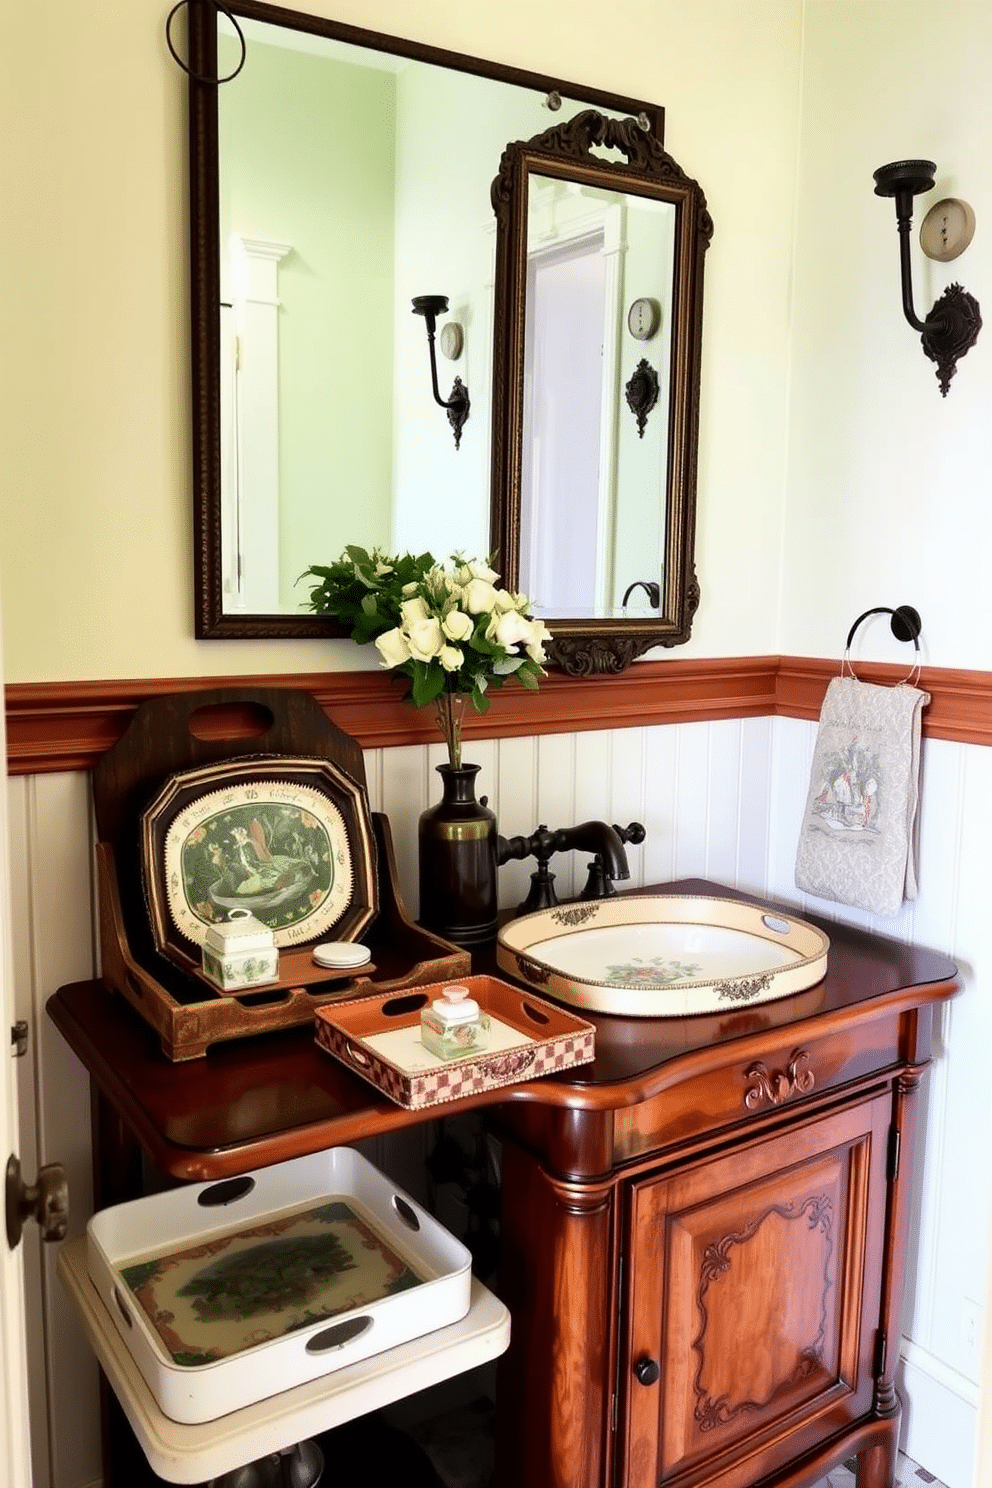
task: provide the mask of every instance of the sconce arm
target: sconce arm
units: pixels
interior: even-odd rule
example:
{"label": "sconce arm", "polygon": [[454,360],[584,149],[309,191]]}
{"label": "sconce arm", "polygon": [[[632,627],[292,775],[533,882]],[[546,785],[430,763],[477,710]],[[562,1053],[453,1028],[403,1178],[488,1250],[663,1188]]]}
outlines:
{"label": "sconce arm", "polygon": [[910,235],[912,223],[911,200],[910,206],[904,216],[899,210],[900,203],[897,201],[897,224],[899,236],[902,302],[905,318],[916,331],[922,334],[927,328],[926,323],[919,318],[915,311],[913,300],[912,275],[910,251]]}

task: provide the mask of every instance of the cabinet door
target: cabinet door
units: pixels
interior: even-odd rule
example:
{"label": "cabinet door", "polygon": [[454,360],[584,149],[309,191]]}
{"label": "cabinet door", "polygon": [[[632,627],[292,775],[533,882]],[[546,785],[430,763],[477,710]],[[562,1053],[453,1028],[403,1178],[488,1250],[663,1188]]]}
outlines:
{"label": "cabinet door", "polygon": [[651,1488],[670,1481],[744,1488],[872,1409],[873,1364],[879,1320],[885,1227],[886,1155],[893,1102],[886,1093],[686,1169],[630,1184],[625,1340],[621,1350],[621,1476],[625,1488]]}

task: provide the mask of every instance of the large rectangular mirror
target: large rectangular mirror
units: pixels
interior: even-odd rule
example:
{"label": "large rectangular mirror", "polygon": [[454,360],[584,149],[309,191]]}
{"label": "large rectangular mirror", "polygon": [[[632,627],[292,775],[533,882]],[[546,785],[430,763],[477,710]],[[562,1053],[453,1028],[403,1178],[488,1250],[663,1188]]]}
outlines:
{"label": "large rectangular mirror", "polygon": [[[191,204],[197,600],[198,636],[333,635],[334,623],[307,615],[308,592],[297,580],[310,564],[337,557],[346,543],[483,555],[489,552],[493,290],[496,234],[489,189],[507,140],[527,136],[551,118],[560,81],[503,69],[267,5],[231,5],[245,45],[227,16],[205,3],[190,7]],[[471,413],[458,449],[431,393],[424,322],[410,312],[414,295],[445,293],[462,342],[457,358],[439,360],[471,390]],[[607,103],[601,94],[573,91],[570,101]],[[613,99],[619,114],[645,105]],[[198,80],[234,75],[219,85]]]}
{"label": "large rectangular mirror", "polygon": [[[337,557],[346,544],[485,556],[498,541],[497,565],[514,588],[530,583],[543,615],[616,622],[619,612],[658,616],[646,583],[622,605],[625,546],[645,555],[645,527],[615,522],[617,475],[629,460],[632,424],[610,432],[603,390],[622,366],[615,356],[596,384],[612,476],[597,471],[584,556],[594,575],[592,587],[565,595],[539,517],[523,545],[504,541],[515,484],[506,467],[504,348],[494,345],[494,327],[508,324],[505,277],[497,284],[497,222],[490,196],[506,148],[594,105],[602,118],[639,118],[649,136],[660,141],[663,114],[653,106],[263,4],[242,0],[225,15],[206,3],[190,5],[191,236],[197,635],[216,638],[336,634],[333,622],[307,614],[306,568]],[[647,541],[659,554],[637,578],[662,579],[666,560],[669,371],[676,274],[672,261],[675,208],[634,193],[612,200],[609,177],[579,205],[553,201],[571,188],[551,181],[535,217],[535,283],[555,281],[554,225],[569,219],[563,253],[593,262],[593,355],[627,335],[627,266],[646,254],[659,260],[643,278],[664,305],[660,363],[660,416],[648,415],[635,458],[651,454],[661,472],[632,502],[659,531]],[[438,324],[438,377],[444,399],[457,376],[470,393],[470,412],[458,442],[433,397],[424,320],[411,312],[414,297],[442,293],[450,306]],[[547,405],[531,370],[532,416]],[[597,253],[587,253],[591,218]]]}

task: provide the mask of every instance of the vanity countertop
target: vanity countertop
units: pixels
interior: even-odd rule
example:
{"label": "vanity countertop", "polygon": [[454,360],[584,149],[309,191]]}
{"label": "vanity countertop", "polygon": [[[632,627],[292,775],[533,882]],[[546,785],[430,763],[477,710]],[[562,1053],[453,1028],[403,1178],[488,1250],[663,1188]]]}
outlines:
{"label": "vanity countertop", "polygon": [[[298,1028],[213,1047],[204,1058],[176,1064],[164,1058],[155,1032],[117,995],[95,980],[65,985],[48,1000],[48,1014],[89,1073],[97,1089],[162,1171],[176,1178],[202,1182],[408,1126],[434,1114],[407,1110],[392,1103],[317,1047],[310,1028]],[[584,1111],[622,1110],[655,1096],[691,1075],[703,1075],[726,1058],[725,1044],[737,1040],[739,1059],[756,1058],[784,1035],[807,1039],[919,1008],[916,1055],[924,1058],[929,1050],[929,1005],[954,991],[958,969],[941,954],[806,914],[830,936],[827,974],[818,986],[779,1001],[711,1016],[653,1019],[589,1015],[596,1026],[596,1059],[581,1069],[460,1100],[458,1108],[524,1102]],[[750,898],[705,880],[687,879],[638,891]]]}

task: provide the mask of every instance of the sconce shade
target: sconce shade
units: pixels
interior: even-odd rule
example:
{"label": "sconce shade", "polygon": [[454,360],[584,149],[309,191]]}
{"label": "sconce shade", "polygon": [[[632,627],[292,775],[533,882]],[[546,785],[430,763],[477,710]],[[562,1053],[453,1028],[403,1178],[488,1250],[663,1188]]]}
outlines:
{"label": "sconce shade", "polygon": [[982,324],[978,301],[958,284],[950,284],[922,321],[914,311],[909,240],[914,197],[932,189],[935,183],[936,164],[927,160],[905,160],[878,167],[873,173],[875,195],[894,197],[900,243],[900,265],[903,311],[910,325],[921,334],[921,341],[925,354],[936,363],[936,372],[942,395],[946,395],[958,361],[975,343]]}
{"label": "sconce shade", "polygon": [[424,316],[428,338],[433,396],[437,404],[447,411],[449,423],[453,429],[456,449],[460,447],[461,431],[469,416],[470,404],[468,390],[461,378],[456,376],[448,400],[442,399],[438,386],[435,349],[435,333],[437,316],[448,311],[448,297],[440,295],[413,296],[412,303],[413,314]]}

